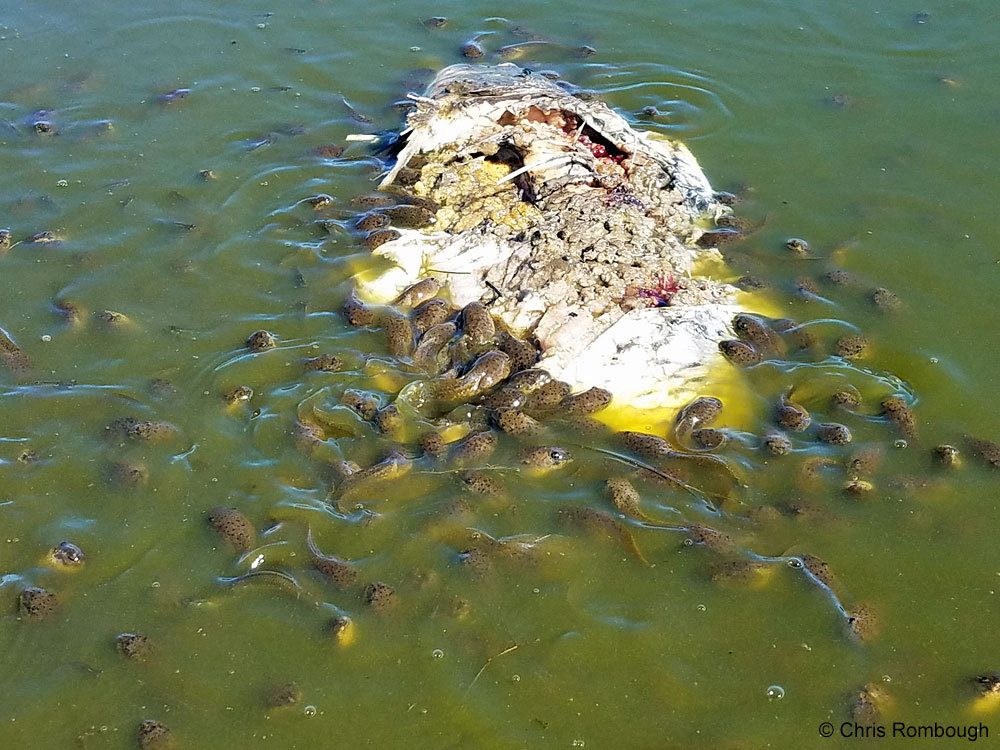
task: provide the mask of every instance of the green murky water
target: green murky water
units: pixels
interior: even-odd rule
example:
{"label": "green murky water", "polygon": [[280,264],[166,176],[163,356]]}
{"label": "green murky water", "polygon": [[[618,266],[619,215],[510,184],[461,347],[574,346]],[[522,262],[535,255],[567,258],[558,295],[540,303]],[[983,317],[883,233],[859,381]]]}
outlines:
{"label": "green murky water", "polygon": [[[0,257],[0,325],[35,362],[30,373],[0,372],[0,747],[134,748],[138,723],[148,717],[169,725],[185,747],[467,746],[488,747],[818,747],[852,742],[818,738],[819,722],[846,720],[850,695],[872,681],[885,688],[885,721],[1000,724],[969,686],[970,677],[998,668],[995,530],[1000,522],[994,473],[971,462],[953,475],[933,471],[928,449],[963,435],[1000,436],[994,409],[995,248],[997,11],[985,1],[832,6],[824,2],[664,4],[657,10],[569,3],[504,5],[504,20],[458,3],[376,4],[363,13],[330,2],[141,4],[52,2],[0,8],[0,222],[17,241],[50,230],[61,244],[19,243]],[[347,328],[337,312],[361,252],[348,230],[351,197],[370,190],[378,165],[353,145],[337,160],[313,152],[352,133],[398,128],[401,114],[390,104],[423,84],[477,33],[488,52],[516,40],[515,25],[563,44],[524,64],[552,69],[633,114],[650,105],[662,112],[645,126],[686,139],[718,189],[745,185],[744,214],[766,223],[735,251],[734,267],[769,278],[778,288],[770,300],[831,338],[854,324],[873,339],[873,354],[851,370],[829,359],[765,365],[749,374],[755,396],[739,407],[763,430],[771,399],[793,384],[817,417],[848,422],[858,442],[887,446],[872,494],[859,501],[841,494],[842,471],[803,485],[799,467],[809,458],[846,455],[802,440],[793,456],[765,461],[759,450],[730,451],[751,487],[718,515],[684,493],[641,484],[645,511],[662,523],[701,522],[732,534],[738,546],[762,555],[813,554],[829,562],[843,607],[868,606],[878,619],[877,634],[863,643],[851,636],[831,594],[783,563],[753,585],[711,582],[707,572],[719,553],[685,546],[676,530],[631,527],[650,569],[615,544],[558,524],[555,509],[569,505],[605,507],[600,483],[625,468],[574,445],[580,436],[553,428],[577,456],[569,468],[537,479],[498,469],[508,492],[462,511],[454,476],[418,469],[365,501],[372,513],[336,514],[326,503],[330,472],[295,449],[289,432],[297,414],[314,407],[329,413],[347,386],[378,392],[385,401],[409,376],[388,357],[378,332]],[[900,450],[883,419],[833,415],[825,401],[831,383],[851,382],[873,402],[893,391],[913,395],[921,438]],[[390,582],[400,601],[391,613],[375,613],[310,570],[306,526],[324,551],[357,561],[364,581]],[[895,290],[905,307],[887,317],[858,292],[821,288],[822,299],[795,297],[796,280],[837,266]],[[538,543],[534,565],[499,558],[481,578],[455,564],[470,528]],[[219,503],[240,507],[259,529],[254,551],[242,559],[210,534],[204,515]],[[319,457],[373,461],[385,446],[370,426],[347,419],[348,437],[326,442]],[[127,440],[105,428],[119,417],[169,421],[179,432],[158,445]],[[19,620],[15,599],[27,585],[56,592],[62,609],[44,623]],[[218,580],[247,572],[258,557],[300,581],[298,593],[261,579],[232,588]],[[87,552],[82,571],[62,574],[40,564],[47,550],[66,538]],[[154,658],[137,664],[115,653],[114,637],[123,631],[146,634],[157,644]],[[301,360],[326,351],[343,357],[344,372],[303,374]],[[751,509],[792,502],[816,511],[752,524]],[[267,709],[266,691],[291,680],[303,691],[297,706]],[[357,640],[343,648],[325,630],[332,616],[353,616]],[[259,327],[277,334],[277,349],[249,355],[242,342]],[[782,248],[786,236],[806,237],[820,260],[796,260]],[[251,401],[229,407],[220,394],[239,384],[254,389]],[[320,192],[335,197],[335,207],[319,215],[301,201]],[[501,469],[516,463],[512,440],[488,461]],[[434,14],[450,18],[446,28],[429,31],[419,21]],[[69,323],[54,304],[78,304],[80,322]],[[108,326],[94,313],[122,312],[131,322]],[[585,44],[598,53],[582,60],[565,50]],[[33,132],[37,120],[51,122],[55,134]]]}

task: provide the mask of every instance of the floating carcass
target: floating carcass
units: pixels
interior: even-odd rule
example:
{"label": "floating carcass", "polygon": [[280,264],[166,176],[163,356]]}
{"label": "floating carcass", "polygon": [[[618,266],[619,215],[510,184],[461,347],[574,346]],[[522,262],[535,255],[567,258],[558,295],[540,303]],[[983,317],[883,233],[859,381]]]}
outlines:
{"label": "floating carcass", "polygon": [[577,387],[599,386],[614,391],[616,402],[642,409],[675,408],[733,373],[720,356],[718,342],[731,337],[730,322],[739,310],[736,288],[703,274],[722,263],[717,249],[699,247],[704,225],[729,211],[718,200],[694,157],[684,145],[650,132],[636,131],[623,117],[593,97],[573,92],[542,76],[507,63],[495,66],[455,65],[441,70],[423,96],[413,96],[416,105],[392,150],[395,160],[379,187],[401,194],[401,201],[427,209],[428,225],[386,232],[372,252],[391,261],[391,268],[359,273],[355,280],[358,295],[370,302],[387,302],[421,277],[437,277],[458,307],[478,299],[518,337],[533,337],[541,352],[540,367]]}

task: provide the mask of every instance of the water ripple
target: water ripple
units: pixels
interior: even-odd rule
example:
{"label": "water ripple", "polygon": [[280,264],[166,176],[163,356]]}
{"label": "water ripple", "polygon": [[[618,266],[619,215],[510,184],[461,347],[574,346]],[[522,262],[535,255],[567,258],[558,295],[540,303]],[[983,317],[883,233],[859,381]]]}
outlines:
{"label": "water ripple", "polygon": [[580,81],[605,96],[608,102],[625,111],[627,117],[643,127],[686,140],[695,139],[715,133],[723,129],[732,121],[733,115],[724,100],[737,97],[736,91],[722,82],[714,80],[705,74],[658,63],[633,63],[626,65],[593,65],[584,70],[586,80]]}

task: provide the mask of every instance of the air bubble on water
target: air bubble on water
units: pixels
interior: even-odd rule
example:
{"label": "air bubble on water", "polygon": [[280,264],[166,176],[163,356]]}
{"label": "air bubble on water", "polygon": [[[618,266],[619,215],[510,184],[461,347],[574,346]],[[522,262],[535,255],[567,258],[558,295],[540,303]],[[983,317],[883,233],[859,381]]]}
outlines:
{"label": "air bubble on water", "polygon": [[882,677],[883,682],[890,683],[892,679],[890,675],[886,674],[882,676]]}
{"label": "air bubble on water", "polygon": [[783,698],[785,694],[784,688],[778,685],[773,685],[768,687],[766,693],[767,697],[771,700],[779,700]]}
{"label": "air bubble on water", "polygon": [[160,587],[160,582],[158,581],[154,581],[150,584],[152,588],[156,588]]}
{"label": "air bubble on water", "polygon": [[51,342],[52,339],[51,335],[47,334],[43,334],[41,337],[41,341],[45,343]]}
{"label": "air bubble on water", "polygon": [[909,445],[905,439],[898,439],[894,441],[893,446],[898,449],[904,449]]}
{"label": "air bubble on water", "polygon": [[257,568],[263,563],[265,559],[263,554],[258,554],[258,556],[251,562],[250,567],[251,570],[255,570]]}
{"label": "air bubble on water", "polygon": [[444,656],[444,651],[440,649],[434,649],[432,652],[432,657],[438,659],[443,658]]}
{"label": "air bubble on water", "polygon": [[512,682],[519,682],[521,678],[519,674],[513,674],[511,678]]}
{"label": "air bubble on water", "polygon": [[583,747],[586,745],[585,744],[584,740],[580,739],[574,739],[572,742],[572,746],[575,747]]}
{"label": "air bubble on water", "polygon": [[704,604],[698,604],[696,608],[698,609],[696,610],[703,612],[707,610],[707,606]]}
{"label": "air bubble on water", "polygon": [[303,710],[303,714],[308,717],[316,716],[317,711],[316,707],[312,705],[306,705]]}

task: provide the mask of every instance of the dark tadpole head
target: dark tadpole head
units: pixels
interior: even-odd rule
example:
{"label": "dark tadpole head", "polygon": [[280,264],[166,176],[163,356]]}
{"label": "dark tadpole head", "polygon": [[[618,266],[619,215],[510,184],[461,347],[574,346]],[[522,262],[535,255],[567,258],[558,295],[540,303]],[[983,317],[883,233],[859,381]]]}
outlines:
{"label": "dark tadpole head", "polygon": [[61,564],[67,566],[74,566],[82,564],[85,558],[84,552],[76,545],[68,541],[61,541],[52,551],[52,555],[54,559]]}

